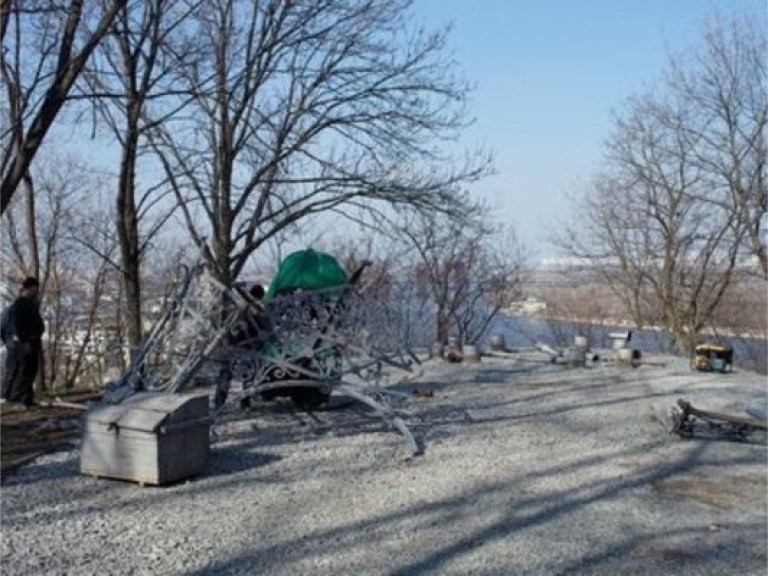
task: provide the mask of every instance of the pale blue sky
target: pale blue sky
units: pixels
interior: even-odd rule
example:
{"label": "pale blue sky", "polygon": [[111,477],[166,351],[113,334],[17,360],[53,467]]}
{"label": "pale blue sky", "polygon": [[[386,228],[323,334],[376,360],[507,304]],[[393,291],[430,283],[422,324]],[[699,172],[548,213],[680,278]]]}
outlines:
{"label": "pale blue sky", "polygon": [[600,163],[601,143],[610,130],[610,111],[631,94],[651,85],[664,69],[669,52],[677,53],[699,40],[702,23],[716,11],[724,15],[746,11],[766,19],[766,0],[415,0],[415,10],[429,27],[452,22],[453,27],[448,44],[466,77],[477,86],[471,104],[476,121],[462,141],[467,147],[482,143],[496,151],[496,175],[470,188],[490,201],[505,220],[514,224],[521,238],[533,249],[536,259],[554,254],[546,237],[568,211],[564,193],[578,190]]}

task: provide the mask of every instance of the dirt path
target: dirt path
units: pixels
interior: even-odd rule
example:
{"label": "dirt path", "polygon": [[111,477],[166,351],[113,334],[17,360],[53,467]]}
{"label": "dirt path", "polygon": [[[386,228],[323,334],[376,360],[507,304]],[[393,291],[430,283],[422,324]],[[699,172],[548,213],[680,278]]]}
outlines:
{"label": "dirt path", "polygon": [[[3,481],[14,470],[41,455],[59,450],[69,450],[79,435],[79,419],[83,411],[72,407],[44,404],[30,409],[25,409],[16,404],[4,403],[0,408],[0,477]],[[99,397],[92,394],[79,394],[65,398],[68,403],[85,403],[94,400]]]}

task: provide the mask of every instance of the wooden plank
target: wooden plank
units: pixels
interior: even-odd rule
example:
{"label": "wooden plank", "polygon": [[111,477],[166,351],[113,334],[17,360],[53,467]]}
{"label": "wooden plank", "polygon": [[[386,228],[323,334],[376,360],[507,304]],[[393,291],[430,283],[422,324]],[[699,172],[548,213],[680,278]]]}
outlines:
{"label": "wooden plank", "polygon": [[30,454],[22,456],[11,461],[6,464],[2,465],[2,471],[5,472],[11,471],[23,465],[32,461],[37,458],[46,454],[46,451],[37,451]]}
{"label": "wooden plank", "polygon": [[40,407],[59,407],[70,408],[80,410],[87,410],[92,406],[85,404],[68,402],[64,401],[57,397],[53,400],[43,401],[39,402]]}
{"label": "wooden plank", "polygon": [[768,430],[768,423],[751,418],[721,413],[701,410],[695,408],[688,402],[683,399],[678,399],[677,404],[683,411],[683,419],[689,415],[695,416],[707,420],[714,420],[727,422],[735,424],[764,430]]}

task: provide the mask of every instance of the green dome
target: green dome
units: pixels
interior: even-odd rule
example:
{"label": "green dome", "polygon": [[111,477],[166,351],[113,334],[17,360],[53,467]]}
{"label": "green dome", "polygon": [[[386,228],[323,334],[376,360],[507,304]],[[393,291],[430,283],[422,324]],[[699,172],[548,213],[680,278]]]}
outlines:
{"label": "green dome", "polygon": [[348,283],[348,278],[346,273],[334,257],[329,254],[316,251],[311,248],[294,252],[289,255],[282,261],[274,278],[270,283],[269,288],[265,296],[265,302],[269,302],[277,295],[299,289],[307,291],[313,291],[342,286]]}

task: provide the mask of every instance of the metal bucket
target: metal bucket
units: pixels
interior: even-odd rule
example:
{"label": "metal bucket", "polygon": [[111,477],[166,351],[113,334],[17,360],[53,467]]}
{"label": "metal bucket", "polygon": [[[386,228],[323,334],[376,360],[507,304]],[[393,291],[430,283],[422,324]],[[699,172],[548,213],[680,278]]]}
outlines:
{"label": "metal bucket", "polygon": [[491,350],[496,351],[502,351],[506,350],[505,338],[503,334],[492,334],[489,340],[489,346]]}
{"label": "metal bucket", "polygon": [[614,338],[613,340],[612,338],[612,349],[615,350],[628,349],[628,344],[625,339]]}
{"label": "metal bucket", "polygon": [[475,345],[465,345],[463,348],[463,357],[465,362],[471,364],[475,364],[480,362],[480,355],[478,350]]}
{"label": "metal bucket", "polygon": [[616,350],[616,360],[621,363],[629,364],[632,359],[632,349],[628,348],[621,348]]}

